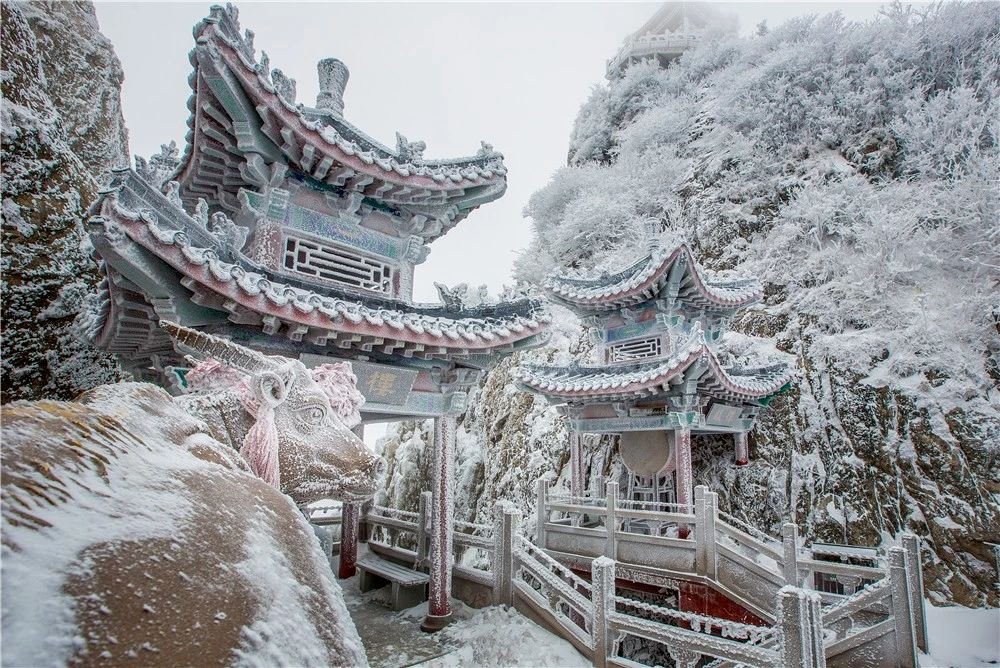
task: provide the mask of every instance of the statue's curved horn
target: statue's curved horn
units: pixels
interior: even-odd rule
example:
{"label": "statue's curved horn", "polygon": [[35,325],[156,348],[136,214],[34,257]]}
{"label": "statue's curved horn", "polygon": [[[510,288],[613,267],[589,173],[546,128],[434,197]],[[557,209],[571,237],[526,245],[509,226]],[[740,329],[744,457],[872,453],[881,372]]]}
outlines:
{"label": "statue's curved horn", "polygon": [[212,358],[219,362],[248,373],[253,373],[276,368],[274,362],[262,354],[226,339],[188,328],[166,320],[160,320],[159,324],[171,337],[178,345],[192,352]]}

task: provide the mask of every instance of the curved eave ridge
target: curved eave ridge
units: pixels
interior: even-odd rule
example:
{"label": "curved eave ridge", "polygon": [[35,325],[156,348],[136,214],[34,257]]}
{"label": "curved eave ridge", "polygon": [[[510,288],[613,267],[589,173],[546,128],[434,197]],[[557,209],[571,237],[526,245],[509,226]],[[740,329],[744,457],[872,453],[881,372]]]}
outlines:
{"label": "curved eave ridge", "polygon": [[122,240],[118,228],[133,242],[144,248],[189,279],[185,284],[192,289],[203,289],[220,297],[225,308],[235,311],[243,309],[265,316],[272,316],[290,324],[334,332],[366,336],[377,335],[399,341],[483,353],[521,343],[536,337],[531,343],[544,343],[544,330],[551,316],[535,301],[529,316],[517,314],[499,317],[462,317],[459,311],[454,318],[427,315],[420,312],[367,307],[362,301],[354,302],[285,284],[220,259],[217,250],[192,245],[190,236],[183,231],[161,226],[153,210],[135,211],[121,207],[115,192],[104,194],[98,209],[99,216],[90,222],[109,237]]}
{"label": "curved eave ridge", "polygon": [[701,331],[697,330],[668,358],[649,362],[611,366],[560,366],[524,365],[518,368],[518,381],[523,387],[544,395],[566,399],[613,398],[661,393],[681,379],[686,371],[701,359],[705,368],[699,382],[699,389],[709,394],[752,400],[759,400],[779,392],[794,378],[794,370],[784,363],[757,367],[723,367],[713,351],[707,344]]}
{"label": "curved eave ridge", "polygon": [[708,306],[724,310],[737,309],[760,299],[763,294],[763,285],[755,278],[710,271],[700,266],[686,243],[680,242],[667,245],[656,245],[648,255],[623,271],[610,275],[580,278],[559,274],[551,275],[542,286],[555,299],[569,306],[591,310],[610,310],[656,298],[671,276],[676,265],[682,274],[677,276],[682,287],[678,295],[680,300],[704,301]]}
{"label": "curved eave ridge", "polygon": [[160,228],[182,232],[185,238],[194,247],[208,251],[223,259],[230,259],[237,268],[292,287],[348,302],[363,300],[368,307],[374,310],[407,312],[444,320],[463,319],[482,319],[492,321],[507,321],[516,316],[531,320],[546,307],[540,299],[528,298],[456,308],[440,303],[414,303],[373,294],[356,297],[346,291],[339,291],[332,287],[326,289],[297,283],[292,277],[275,275],[266,268],[252,261],[244,254],[224,244],[183,208],[183,203],[175,199],[170,199],[129,168],[117,168],[112,170],[110,183],[90,208],[87,215],[100,217],[106,215],[106,202],[113,202],[115,211],[121,211],[129,219],[140,214],[154,221]]}
{"label": "curved eave ridge", "polygon": [[[195,26],[196,47],[189,55],[194,70],[188,78],[193,92],[188,105],[191,112],[184,154],[173,178],[184,182],[196,153],[195,139],[196,127],[206,101],[204,91],[200,89],[200,55],[226,66],[255,105],[264,125],[261,130],[299,167],[311,175],[328,157],[335,165],[325,164],[321,171],[325,174],[336,172],[335,164],[347,167],[356,173],[370,176],[389,183],[432,191],[461,191],[491,185],[490,200],[500,197],[506,188],[506,172],[502,154],[485,145],[476,155],[450,159],[407,159],[376,141],[346,121],[323,111],[311,110],[280,94],[271,79],[269,64],[264,56],[257,62],[251,38],[240,35],[235,9],[213,6],[211,15]],[[292,135],[297,141],[288,141]]]}

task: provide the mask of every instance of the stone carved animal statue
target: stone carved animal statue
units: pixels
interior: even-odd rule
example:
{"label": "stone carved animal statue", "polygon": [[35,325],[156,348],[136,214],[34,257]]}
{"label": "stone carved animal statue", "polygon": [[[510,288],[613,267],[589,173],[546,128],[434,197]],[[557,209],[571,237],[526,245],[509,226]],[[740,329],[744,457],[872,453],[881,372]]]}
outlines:
{"label": "stone carved animal statue", "polygon": [[[365,401],[354,386],[356,381],[347,363],[329,364],[310,370],[297,360],[267,356],[224,339],[162,321],[161,326],[173,336],[178,347],[210,359],[214,364],[200,366],[188,375],[195,392],[176,399],[191,414],[203,419],[213,437],[238,449],[258,476],[281,489],[301,505],[324,498],[334,498],[348,501],[368,499],[374,494],[376,478],[382,464],[348,428],[361,422],[358,407]],[[247,375],[242,383],[233,383],[232,370]]]}
{"label": "stone carved animal statue", "polygon": [[373,494],[378,462],[342,420],[358,410],[350,387],[333,387],[347,376],[337,366],[311,372],[298,362],[265,356],[221,339],[164,323],[180,346],[225,364],[237,385],[211,389],[209,380],[225,380],[225,371],[201,368],[202,393],[174,399],[155,385],[125,382],[89,390],[74,402],[17,402],[2,408],[2,665],[366,665],[364,651],[316,537],[296,506],[321,498],[363,499]]}

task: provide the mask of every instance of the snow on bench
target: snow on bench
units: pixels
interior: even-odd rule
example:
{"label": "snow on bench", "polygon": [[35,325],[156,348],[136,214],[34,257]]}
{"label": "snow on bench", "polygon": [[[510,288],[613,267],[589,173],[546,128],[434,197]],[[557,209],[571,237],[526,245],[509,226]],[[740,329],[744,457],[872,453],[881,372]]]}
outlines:
{"label": "snow on bench", "polygon": [[382,587],[387,581],[391,586],[391,594],[390,605],[393,610],[402,610],[418,604],[426,600],[429,575],[381,558],[368,554],[357,562],[357,569],[359,573],[359,588],[362,593]]}

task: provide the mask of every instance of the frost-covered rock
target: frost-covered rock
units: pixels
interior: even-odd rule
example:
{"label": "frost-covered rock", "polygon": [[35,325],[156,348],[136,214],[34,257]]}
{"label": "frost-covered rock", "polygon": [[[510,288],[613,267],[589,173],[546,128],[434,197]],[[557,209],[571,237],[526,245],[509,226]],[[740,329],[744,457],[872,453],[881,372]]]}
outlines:
{"label": "frost-covered rock", "polygon": [[193,665],[366,665],[364,650],[314,532],[290,498],[254,475],[235,449],[211,438],[205,423],[180,408],[164,390],[148,384],[124,383],[88,390],[78,402],[17,402],[4,408],[3,541],[3,665],[140,664]]}
{"label": "frost-covered rock", "polygon": [[[651,221],[687,237],[706,267],[753,273],[766,282],[766,299],[733,322],[735,331],[774,339],[778,348],[797,355],[803,380],[763,413],[750,440],[751,466],[734,467],[732,438],[695,437],[695,478],[719,491],[724,508],[773,533],[788,519],[795,519],[806,539],[884,546],[905,530],[924,537],[924,581],[933,602],[996,606],[996,561],[990,543],[1000,543],[1000,268],[1000,84],[996,76],[1000,43],[1000,12],[995,2],[911,10],[897,5],[872,24],[853,24],[836,15],[798,19],[754,37],[706,39],[667,69],[640,63],[607,88],[598,88],[584,106],[572,135],[569,163],[527,205],[538,238],[517,262],[520,278],[537,282],[552,268],[620,268],[642,246]],[[473,399],[460,428],[483,449],[468,465],[482,471],[483,481],[472,506],[458,505],[458,514],[488,509],[496,497],[515,500],[527,514],[533,511],[532,477],[546,470],[567,478],[568,440],[563,422],[540,400],[515,391],[509,368],[538,351],[516,356],[490,373]],[[587,447],[590,481],[619,467],[611,441]],[[575,342],[573,325],[562,324],[559,336]]]}
{"label": "frost-covered rock", "polygon": [[87,204],[96,197],[99,175],[125,160],[127,136],[120,110],[121,69],[108,41],[99,33],[92,5],[80,2],[4,3],[2,53],[2,217],[2,299],[4,308],[2,401],[39,397],[70,398],[85,389],[120,377],[114,358],[85,344],[70,327],[86,295],[92,292],[98,280],[96,264],[89,258],[89,244],[82,229]]}
{"label": "frost-covered rock", "polygon": [[41,64],[45,79],[45,89],[57,112],[70,149],[83,163],[90,173],[100,180],[111,168],[128,164],[128,134],[123,121],[120,90],[124,77],[123,69],[109,39],[101,34],[93,4],[89,2],[64,2],[57,0],[35,0],[18,5],[32,30],[41,56]]}

